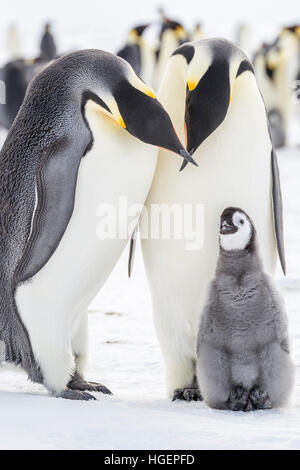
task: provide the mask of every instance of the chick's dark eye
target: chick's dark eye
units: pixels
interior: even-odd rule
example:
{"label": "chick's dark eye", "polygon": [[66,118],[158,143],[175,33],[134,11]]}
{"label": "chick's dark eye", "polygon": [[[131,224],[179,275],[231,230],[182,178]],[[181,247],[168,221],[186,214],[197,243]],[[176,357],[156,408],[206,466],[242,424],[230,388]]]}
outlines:
{"label": "chick's dark eye", "polygon": [[242,224],[244,224],[244,220],[242,219],[240,219],[240,224],[244,225]]}

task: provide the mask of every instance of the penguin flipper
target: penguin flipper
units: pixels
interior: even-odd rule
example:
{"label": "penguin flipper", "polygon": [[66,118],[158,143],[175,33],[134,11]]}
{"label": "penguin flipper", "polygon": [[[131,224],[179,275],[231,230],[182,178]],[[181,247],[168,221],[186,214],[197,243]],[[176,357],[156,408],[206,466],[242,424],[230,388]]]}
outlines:
{"label": "penguin flipper", "polygon": [[282,269],[284,274],[286,274],[286,269],[285,252],[284,243],[283,220],[283,216],[282,197],[280,183],[279,167],[278,166],[277,157],[274,148],[272,148],[271,157],[272,179],[272,194],[273,210],[274,224],[277,246],[278,253],[281,264]]}
{"label": "penguin flipper", "polygon": [[19,282],[25,281],[34,276],[49,260],[56,249],[66,229],[72,214],[74,206],[75,193],[79,164],[84,152],[78,142],[64,138],[57,141],[46,149],[42,158],[42,163],[36,174],[36,206],[33,216],[31,226],[31,233],[28,239],[22,259],[18,269],[17,280]]}
{"label": "penguin flipper", "polygon": [[138,229],[138,227],[136,227],[133,232],[130,241],[129,255],[128,262],[128,277],[130,278],[132,273],[134,260],[135,253],[136,247],[136,240]]}

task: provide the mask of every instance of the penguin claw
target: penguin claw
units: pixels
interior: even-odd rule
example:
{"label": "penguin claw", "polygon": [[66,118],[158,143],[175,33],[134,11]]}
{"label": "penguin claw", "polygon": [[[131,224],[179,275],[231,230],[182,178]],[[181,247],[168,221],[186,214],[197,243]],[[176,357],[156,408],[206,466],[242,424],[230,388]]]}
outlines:
{"label": "penguin claw", "polygon": [[229,401],[229,408],[233,411],[249,411],[245,409],[248,407],[248,402],[249,394],[243,387],[239,386],[235,386],[232,390],[230,394]]}
{"label": "penguin claw", "polygon": [[94,382],[85,381],[78,373],[75,373],[73,377],[71,379],[68,384],[68,389],[81,392],[85,391],[100,392],[104,394],[112,395],[112,393],[107,387],[100,383]]}
{"label": "penguin claw", "polygon": [[234,411],[245,411],[243,412],[254,411],[260,409],[268,409],[272,408],[272,403],[269,397],[267,392],[260,390],[259,387],[255,387],[249,392],[240,386],[235,386],[231,392],[229,399],[229,408]]}
{"label": "penguin claw", "polygon": [[254,407],[254,409],[271,409],[272,407],[272,403],[267,392],[260,390],[257,386],[250,391],[250,399]]}
{"label": "penguin claw", "polygon": [[183,400],[188,402],[193,401],[202,401],[203,399],[202,397],[199,389],[195,387],[186,387],[188,388],[183,388],[175,389],[173,395],[172,401],[179,400]]}
{"label": "penguin claw", "polygon": [[62,398],[72,400],[88,401],[91,400],[97,400],[94,396],[86,392],[82,391],[67,389],[60,393],[55,395],[56,398]]}

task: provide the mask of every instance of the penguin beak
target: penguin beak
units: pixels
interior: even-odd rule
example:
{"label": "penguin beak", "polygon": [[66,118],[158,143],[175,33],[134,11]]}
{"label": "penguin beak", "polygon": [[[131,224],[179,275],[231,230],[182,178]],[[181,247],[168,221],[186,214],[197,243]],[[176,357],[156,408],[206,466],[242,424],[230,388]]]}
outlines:
{"label": "penguin beak", "polygon": [[169,150],[181,156],[184,160],[197,166],[196,162],[192,158],[182,145],[176,133],[170,118],[168,114],[158,100],[132,86],[129,82],[124,80],[118,87],[114,93],[114,97],[116,101],[126,129],[129,133],[138,139],[146,143]]}
{"label": "penguin beak", "polygon": [[228,234],[232,234],[236,232],[237,230],[237,228],[233,223],[230,217],[224,217],[226,218],[222,218],[221,221],[220,234],[224,235]]}

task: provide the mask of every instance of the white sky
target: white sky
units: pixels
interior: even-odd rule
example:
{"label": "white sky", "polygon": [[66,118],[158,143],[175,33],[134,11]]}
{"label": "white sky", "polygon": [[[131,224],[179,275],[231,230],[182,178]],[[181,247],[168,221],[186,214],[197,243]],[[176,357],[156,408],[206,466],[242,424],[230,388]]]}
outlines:
{"label": "white sky", "polygon": [[[12,20],[16,21],[22,34],[22,40],[24,51],[33,53],[37,45],[42,23],[46,20],[52,20],[57,34],[64,48],[81,47],[96,47],[114,50],[117,46],[121,44],[128,28],[132,25],[155,18],[156,9],[158,5],[163,5],[168,15],[182,21],[188,26],[192,26],[196,21],[203,20],[207,30],[214,35],[230,37],[236,23],[242,21],[250,21],[254,27],[262,29],[262,25],[266,25],[266,32],[269,26],[300,21],[299,1],[293,0],[254,0],[247,2],[240,0],[139,0],[83,0],[79,2],[68,0],[52,0],[48,1],[26,0],[11,0],[2,5],[0,20],[0,41],[4,41],[7,26]],[[95,44],[95,36],[100,39]]]}

